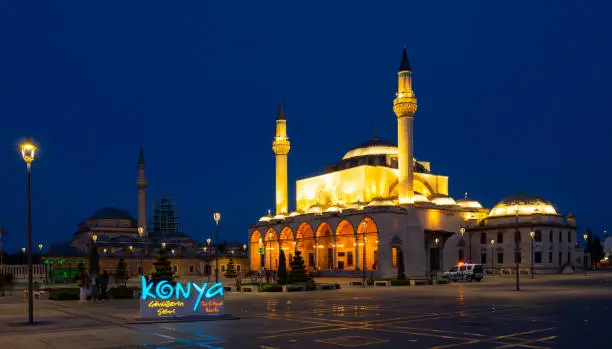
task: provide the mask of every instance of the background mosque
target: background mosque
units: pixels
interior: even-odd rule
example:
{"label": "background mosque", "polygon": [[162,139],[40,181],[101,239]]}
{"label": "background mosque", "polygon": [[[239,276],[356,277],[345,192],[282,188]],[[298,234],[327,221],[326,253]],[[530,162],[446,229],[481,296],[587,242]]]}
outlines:
{"label": "background mosque", "polygon": [[448,177],[434,172],[431,163],[414,158],[413,137],[413,124],[418,105],[413,88],[412,69],[404,47],[398,74],[398,89],[392,106],[397,119],[397,142],[381,140],[377,137],[362,143],[347,152],[337,164],[325,167],[323,174],[297,180],[295,210],[289,211],[287,162],[291,144],[287,132],[287,119],[281,105],[276,116],[276,132],[272,146],[276,159],[275,210],[248,228],[250,269],[255,270],[278,270],[279,251],[284,251],[289,261],[295,250],[300,250],[309,271],[332,276],[358,276],[365,270],[377,277],[395,277],[402,258],[407,276],[420,276],[447,269],[459,262],[481,263],[490,270],[513,274],[516,260],[520,265],[520,272],[528,272],[532,264],[537,271],[551,272],[586,263],[583,250],[579,248],[576,239],[576,220],[572,214],[565,216],[557,212],[552,204],[540,197],[523,194],[507,197],[490,210],[467,196],[457,200],[449,197]]}

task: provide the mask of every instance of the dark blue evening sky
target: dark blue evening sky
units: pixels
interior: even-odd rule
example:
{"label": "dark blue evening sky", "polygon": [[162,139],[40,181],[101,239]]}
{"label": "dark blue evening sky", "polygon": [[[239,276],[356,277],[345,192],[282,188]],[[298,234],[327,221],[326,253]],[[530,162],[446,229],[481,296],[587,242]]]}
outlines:
{"label": "dark blue evening sky", "polygon": [[99,208],[112,205],[136,214],[136,166],[140,145],[144,144],[148,181],[148,212],[154,199],[165,193],[175,198],[186,232],[199,240],[213,231],[212,211],[222,211],[221,235],[246,241],[247,227],[273,207],[274,159],[271,147],[277,105],[283,100],[292,147],[289,157],[290,194],[295,195],[294,179],[321,172],[325,164],[336,162],[349,148],[372,137],[375,124],[382,139],[396,140],[396,123],[392,108],[402,44],[406,43],[414,73],[414,85],[420,105],[415,120],[415,156],[431,163],[434,172],[450,176],[450,195],[460,198],[465,190],[489,208],[506,196],[522,191],[539,195],[553,202],[561,213],[575,212],[579,226],[597,231],[612,226],[610,215],[611,138],[610,85],[612,78],[612,5],[604,1],[259,1],[38,1],[4,1],[0,3],[0,209],[0,226],[9,231],[4,247],[13,252],[26,244],[25,166],[16,149],[21,137],[31,135],[40,146],[40,156],[33,165],[33,203],[34,243],[69,240],[80,222]]}

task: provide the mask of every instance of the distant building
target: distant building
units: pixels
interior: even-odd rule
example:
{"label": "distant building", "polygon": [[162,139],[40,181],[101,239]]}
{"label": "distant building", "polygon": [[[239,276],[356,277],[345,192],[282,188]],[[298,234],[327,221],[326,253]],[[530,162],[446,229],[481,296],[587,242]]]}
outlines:
{"label": "distant building", "polygon": [[[210,274],[214,275],[214,267],[215,249],[213,244],[206,246],[199,244],[183,232],[176,206],[171,198],[165,196],[158,200],[153,211],[153,220],[151,229],[147,228],[146,209],[146,186],[144,154],[141,150],[138,162],[137,190],[138,204],[138,219],[133,218],[127,211],[113,207],[109,207],[98,210],[89,218],[80,223],[77,230],[69,244],[51,246],[50,250],[46,257],[52,268],[69,270],[68,274],[74,274],[73,260],[84,261],[83,257],[88,256],[91,246],[95,246],[100,256],[101,271],[106,270],[113,275],[120,259],[125,259],[130,276],[136,276],[142,273],[148,274],[153,271],[153,263],[161,248],[167,248],[170,259],[177,276],[204,276]],[[219,264],[220,274],[224,273],[230,256],[236,259],[237,269],[245,272],[248,268],[244,251],[240,244],[222,244],[219,249],[220,262]]]}

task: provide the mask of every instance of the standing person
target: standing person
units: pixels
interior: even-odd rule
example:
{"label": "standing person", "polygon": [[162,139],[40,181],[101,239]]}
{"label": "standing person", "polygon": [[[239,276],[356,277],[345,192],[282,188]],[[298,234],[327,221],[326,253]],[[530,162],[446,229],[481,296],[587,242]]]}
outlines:
{"label": "standing person", "polygon": [[80,270],[76,276],[76,283],[80,290],[79,301],[80,303],[86,302],[87,294],[87,276],[85,271],[84,270]]}
{"label": "standing person", "polygon": [[108,274],[105,269],[100,279],[101,297],[101,299],[106,299],[106,294],[108,286],[109,280],[109,274]]}
{"label": "standing person", "polygon": [[92,274],[90,280],[90,295],[92,302],[93,302],[97,301],[98,297],[98,291],[99,285],[98,278],[96,274]]}

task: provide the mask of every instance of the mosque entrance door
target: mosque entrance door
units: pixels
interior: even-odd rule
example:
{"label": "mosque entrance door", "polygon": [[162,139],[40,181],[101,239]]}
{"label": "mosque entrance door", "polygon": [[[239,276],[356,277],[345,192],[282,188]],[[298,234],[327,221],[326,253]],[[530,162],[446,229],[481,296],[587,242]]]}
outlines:
{"label": "mosque entrance door", "polygon": [[440,254],[440,249],[441,248],[438,247],[434,248],[430,248],[430,255],[429,253],[430,259],[430,271],[433,272],[440,271],[441,267]]}

